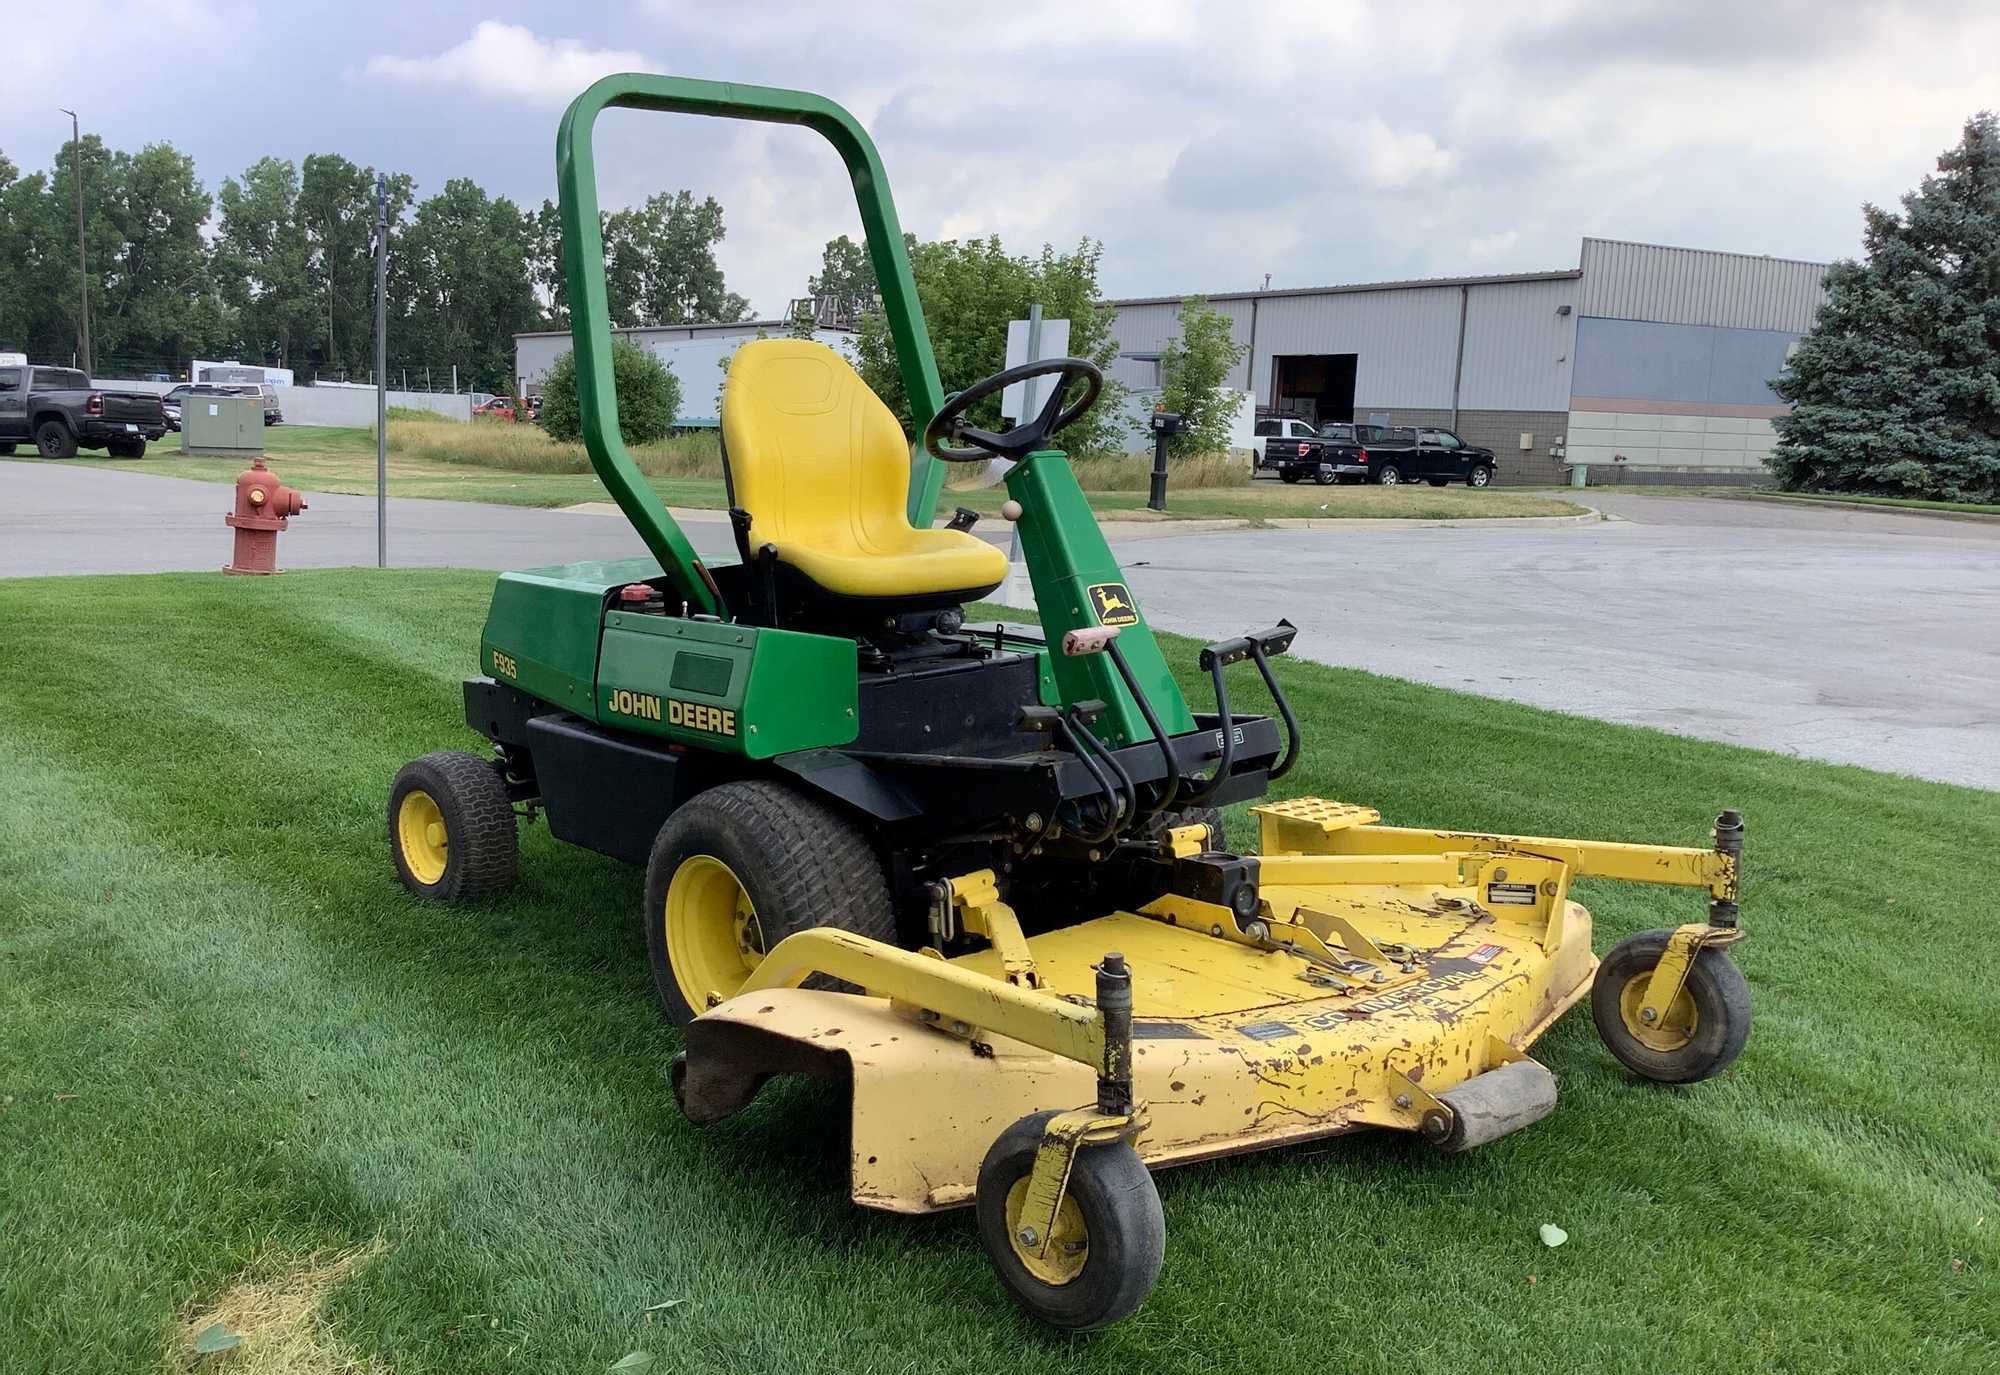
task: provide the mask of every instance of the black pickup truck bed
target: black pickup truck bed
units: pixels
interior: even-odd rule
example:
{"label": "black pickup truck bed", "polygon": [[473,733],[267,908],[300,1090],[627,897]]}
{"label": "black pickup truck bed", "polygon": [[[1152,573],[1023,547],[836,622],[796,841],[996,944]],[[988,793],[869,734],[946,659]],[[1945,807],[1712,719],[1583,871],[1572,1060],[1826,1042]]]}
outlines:
{"label": "black pickup truck bed", "polygon": [[109,390],[93,387],[87,374],[75,369],[37,365],[0,366],[0,453],[13,453],[19,445],[32,444],[44,458],[71,458],[80,449],[105,449],[114,457],[142,457],[147,441],[159,439],[166,431],[166,417],[159,396],[149,392]]}

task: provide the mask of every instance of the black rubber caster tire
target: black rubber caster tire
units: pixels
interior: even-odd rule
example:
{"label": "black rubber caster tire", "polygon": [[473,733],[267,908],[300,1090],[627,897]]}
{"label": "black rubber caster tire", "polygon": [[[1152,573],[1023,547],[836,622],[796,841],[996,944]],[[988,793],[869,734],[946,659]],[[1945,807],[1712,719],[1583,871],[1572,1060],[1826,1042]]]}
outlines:
{"label": "black rubber caster tire", "polygon": [[[398,878],[417,897],[448,904],[467,902],[505,889],[514,882],[518,869],[518,840],[515,815],[504,778],[495,763],[467,752],[439,751],[414,760],[397,773],[388,797],[387,824],[391,853]],[[441,850],[425,833],[434,825],[442,828]]]}
{"label": "black rubber caster tire", "polygon": [[[1642,1029],[1635,1021],[1645,982],[1664,954],[1672,930],[1658,929],[1636,933],[1612,949],[1597,970],[1591,993],[1592,1016],[1601,1039],[1616,1058],[1640,1076],[1662,1083],[1687,1084],[1707,1079],[1727,1068],[1742,1052],[1751,1029],[1751,997],[1747,980],[1724,949],[1707,946],[1698,951],[1681,994],[1661,1029]],[[1692,1011],[1693,1028],[1686,1028],[1686,1010]]]}
{"label": "black rubber caster tire", "polygon": [[1086,1249],[1079,1269],[1059,1283],[1034,1274],[1018,1248],[1009,1198],[1030,1175],[1045,1125],[1055,1112],[1042,1112],[1019,1119],[989,1149],[978,1175],[975,1208],[980,1239],[1004,1286],[1031,1315],[1054,1326],[1073,1331],[1095,1330],[1123,1320],[1141,1306],[1156,1284],[1164,1257],[1165,1233],[1163,1212],[1151,1176],[1129,1142],[1084,1147],[1076,1157],[1065,1196],[1065,1212],[1082,1225]]}
{"label": "black rubber caster tire", "polygon": [[[654,985],[670,1022],[683,1027],[707,1008],[707,997],[690,998],[689,989],[721,982],[717,950],[701,950],[703,926],[722,916],[702,917],[696,894],[687,894],[683,930],[694,932],[696,949],[678,952],[689,976],[687,988],[677,973],[668,906],[677,875],[690,860],[704,860],[685,879],[720,886],[717,868],[734,879],[750,906],[749,918],[766,953],[790,934],[817,927],[835,927],[893,945],[898,942],[894,911],[882,862],[865,833],[850,819],[782,784],[756,780],[727,783],[700,793],[670,815],[657,836],[647,867],[645,920]],[[815,975],[805,987],[844,990],[846,985]],[[733,996],[734,988],[710,988],[719,997]]]}

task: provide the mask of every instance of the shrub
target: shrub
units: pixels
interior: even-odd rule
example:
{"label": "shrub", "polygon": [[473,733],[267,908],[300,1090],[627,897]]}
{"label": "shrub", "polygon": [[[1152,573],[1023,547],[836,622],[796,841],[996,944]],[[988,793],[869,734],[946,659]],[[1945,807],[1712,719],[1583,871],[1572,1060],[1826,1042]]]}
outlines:
{"label": "shrub", "polygon": [[[611,357],[621,436],[629,447],[663,439],[674,423],[681,400],[679,381],[658,357],[645,349],[625,341],[613,341]],[[557,441],[575,441],[581,438],[581,419],[577,396],[574,353],[566,352],[557,359],[543,383],[540,425]]]}

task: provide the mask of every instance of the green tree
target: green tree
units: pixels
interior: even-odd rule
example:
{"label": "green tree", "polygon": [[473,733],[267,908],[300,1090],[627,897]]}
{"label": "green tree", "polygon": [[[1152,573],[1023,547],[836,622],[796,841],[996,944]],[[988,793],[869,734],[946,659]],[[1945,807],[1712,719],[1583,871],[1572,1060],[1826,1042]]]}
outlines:
{"label": "green tree", "polygon": [[225,179],[219,191],[220,223],[214,254],[215,279],[222,298],[236,312],[238,337],[245,357],[275,358],[279,366],[291,366],[295,342],[309,341],[316,325],[316,304],[310,278],[308,237],[299,215],[299,175],[291,161],[265,157],[248,167],[240,180]]}
{"label": "green tree", "polygon": [[811,340],[816,339],[818,325],[813,303],[810,299],[794,302],[787,324],[786,335],[794,339]]}
{"label": "green tree", "polygon": [[10,161],[0,156],[0,348],[27,352],[33,358],[67,362],[78,341],[76,322],[77,286],[73,220],[61,216],[44,173],[22,174]]}
{"label": "green tree", "polygon": [[[375,169],[358,166],[338,154],[311,154],[302,161],[298,217],[310,247],[309,278],[313,290],[315,351],[319,365],[332,372],[368,376],[373,370],[374,290],[373,232]],[[387,206],[391,235],[391,262],[395,260],[397,231],[414,196],[414,181],[405,173],[387,176]],[[390,339],[391,356],[408,354],[394,334]]]}
{"label": "green tree", "polygon": [[[629,446],[664,438],[675,421],[681,401],[679,380],[654,353],[625,340],[613,341],[611,357],[621,436]],[[543,382],[541,424],[553,439],[573,442],[581,437],[581,419],[577,399],[577,378],[573,352],[565,352],[556,360]]]}
{"label": "green tree", "polygon": [[824,245],[820,272],[809,278],[807,294],[813,298],[830,297],[844,304],[849,312],[857,317],[874,306],[877,295],[877,280],[865,245],[844,234]]}
{"label": "green tree", "polygon": [[[1230,319],[1211,307],[1205,297],[1186,297],[1179,311],[1180,333],[1167,343],[1160,356],[1161,406],[1184,417],[1181,432],[1169,440],[1169,455],[1176,457],[1226,450],[1232,425],[1243,401],[1242,394],[1221,388],[1244,354],[1246,348],[1234,340]],[[1151,430],[1141,427],[1141,438],[1149,437]]]}
{"label": "green tree", "polygon": [[550,329],[568,329],[570,321],[559,207],[545,199],[533,216],[532,261],[532,277],[542,308],[542,327]]}
{"label": "green tree", "polygon": [[1864,262],[1836,262],[1826,276],[1828,299],[1772,387],[1795,408],[1774,422],[1780,438],[1768,462],[1782,484],[1791,489],[1865,491],[1980,502],[2000,500],[2000,121],[1987,111],[1966,122],[1960,142],[1937,159],[1937,173],[1902,198],[1902,214],[1864,205]]}
{"label": "green tree", "polygon": [[490,199],[471,179],[450,179],[438,194],[419,203],[409,225],[397,236],[391,258],[392,292],[396,313],[392,331],[398,353],[435,369],[456,365],[460,385],[491,391],[508,391],[513,364],[513,335],[536,324],[539,316],[531,274],[532,225],[529,217],[507,198]]}
{"label": "green tree", "polygon": [[[1059,254],[1046,244],[1038,258],[1009,256],[997,236],[982,240],[925,242],[906,241],[943,388],[948,396],[1000,370],[1005,364],[1007,323],[1026,316],[1030,304],[1041,303],[1045,317],[1070,319],[1069,353],[1108,368],[1118,349],[1110,327],[1115,312],[1104,303],[1098,282],[1102,245],[1085,238],[1073,253]],[[856,368],[910,431],[911,415],[887,322],[880,310],[862,315],[855,338]],[[1082,454],[1124,451],[1126,440],[1116,419],[1123,388],[1108,379],[1098,405],[1061,437],[1067,451]],[[972,408],[971,423],[990,429],[1000,424],[998,396]]]}
{"label": "green tree", "polygon": [[697,203],[689,190],[653,195],[641,206],[611,212],[602,220],[608,300],[612,323],[624,326],[744,320],[750,312],[746,298],[728,291],[714,250],[725,234],[722,208],[712,196]]}

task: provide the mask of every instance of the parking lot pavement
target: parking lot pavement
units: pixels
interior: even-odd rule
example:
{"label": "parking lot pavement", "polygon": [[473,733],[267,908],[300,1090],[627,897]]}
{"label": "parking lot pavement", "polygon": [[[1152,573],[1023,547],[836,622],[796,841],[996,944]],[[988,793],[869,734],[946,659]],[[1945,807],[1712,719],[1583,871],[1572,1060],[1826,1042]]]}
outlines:
{"label": "parking lot pavement", "polygon": [[[1166,628],[1216,638],[1288,617],[1302,627],[1297,653],[1319,660],[1616,721],[1992,789],[2000,779],[2000,526],[1852,510],[1595,490],[1584,497],[1614,519],[1583,526],[1177,533],[1172,526],[1125,527],[1119,553],[1153,620]],[[132,471],[0,462],[0,576],[215,569],[228,558],[227,487]],[[636,534],[617,516],[394,498],[389,514],[391,564],[507,568],[644,552]],[[373,499],[319,494],[280,540],[280,564],[290,568],[372,565],[376,548]],[[696,548],[710,558],[730,551],[728,524],[718,514],[686,524]],[[1008,528],[988,520],[977,532],[1004,545]],[[1357,701],[1352,725],[1364,729],[1370,707]],[[1344,723],[1320,722],[1323,742]]]}
{"label": "parking lot pavement", "polygon": [[[1633,492],[1583,494],[1613,520],[1573,527],[1275,532],[1153,539],[1125,550],[1129,578],[1157,625],[1216,638],[1288,617],[1302,627],[1295,652],[1319,660],[1610,720],[1994,790],[2000,780],[2000,526],[1857,511]],[[1370,705],[1356,701],[1352,725],[1365,729]],[[1322,740],[1342,727],[1322,721]]]}

